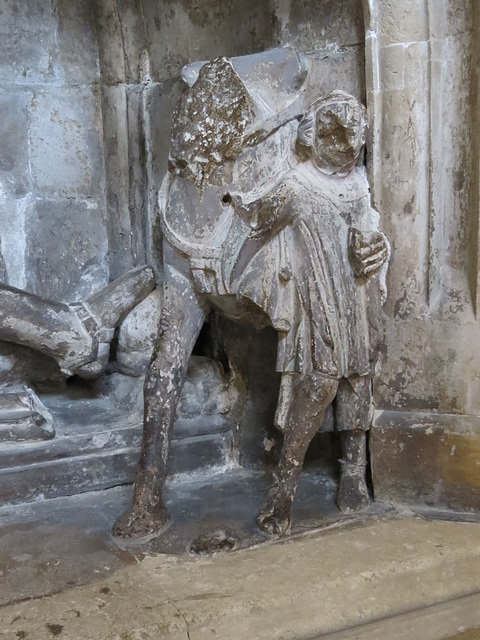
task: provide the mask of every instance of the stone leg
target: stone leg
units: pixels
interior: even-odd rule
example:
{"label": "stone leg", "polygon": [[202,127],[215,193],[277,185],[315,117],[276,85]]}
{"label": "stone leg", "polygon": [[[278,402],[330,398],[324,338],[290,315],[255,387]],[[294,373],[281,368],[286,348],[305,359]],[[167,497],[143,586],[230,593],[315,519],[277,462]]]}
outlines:
{"label": "stone leg", "polygon": [[371,388],[371,379],[366,377],[360,377],[347,380],[341,379],[335,402],[335,410],[337,427],[340,433],[342,448],[342,453],[340,482],[336,500],[338,508],[344,512],[356,511],[368,506],[370,499],[366,479],[367,454],[366,449],[366,431],[370,428],[372,407]]}
{"label": "stone leg", "polygon": [[0,286],[0,340],[12,342],[33,348],[56,360],[66,375],[77,373],[86,377],[97,375],[104,370],[108,356],[109,343],[113,336],[114,328],[126,314],[155,287],[155,279],[151,267],[141,267],[116,280],[84,302],[69,305],[45,299],[33,294],[2,284]]}
{"label": "stone leg", "polygon": [[136,473],[134,495],[132,505],[117,520],[113,528],[113,534],[120,538],[147,538],[160,533],[171,520],[162,498],[163,487],[167,474],[167,469],[170,439],[175,416],[176,407],[185,378],[189,359],[195,343],[206,316],[206,305],[197,297],[191,282],[176,272],[173,276],[166,274],[164,305],[161,322],[161,330],[144,383],[144,426],[142,450]]}
{"label": "stone leg", "polygon": [[284,432],[284,442],[275,480],[269,492],[266,504],[257,518],[257,524],[263,530],[271,534],[283,535],[289,532],[291,521],[291,508],[307,448],[321,425],[325,410],[334,399],[338,385],[338,381],[314,372],[304,376],[294,373],[291,388],[291,400]]}

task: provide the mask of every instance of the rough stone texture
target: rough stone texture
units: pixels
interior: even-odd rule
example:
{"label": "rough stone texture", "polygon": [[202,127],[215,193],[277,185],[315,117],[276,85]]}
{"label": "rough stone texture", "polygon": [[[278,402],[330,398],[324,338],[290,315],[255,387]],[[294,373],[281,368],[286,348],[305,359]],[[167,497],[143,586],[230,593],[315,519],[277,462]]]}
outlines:
{"label": "rough stone texture", "polygon": [[[45,598],[7,605],[0,610],[2,640],[18,640],[19,632],[40,640],[51,640],[53,629],[66,640],[102,640],[133,637],[155,640],[159,638],[209,640],[213,637],[235,640],[250,637],[260,640],[287,638],[314,638],[337,631],[335,638],[408,638],[414,640],[441,638],[441,634],[432,636],[425,628],[407,627],[408,617],[397,619],[408,635],[354,635],[350,628],[480,591],[480,562],[477,524],[422,521],[418,519],[390,519],[356,527],[310,534],[282,544],[268,545],[207,558],[147,557],[134,565],[122,569],[94,584],[73,589]],[[478,595],[477,606],[455,624],[478,624]],[[450,623],[454,612],[442,631],[455,630]],[[113,566],[119,566],[119,559],[111,559]],[[53,557],[49,548],[44,557]],[[99,559],[106,554],[100,548]]]}
{"label": "rough stone texture", "polygon": [[49,88],[48,91],[37,91],[29,107],[29,142],[32,177],[38,192],[46,196],[54,195],[67,197],[90,198],[99,197],[104,188],[100,110],[98,91],[94,88],[63,88],[57,89]]}
{"label": "rough stone texture", "polygon": [[[68,236],[69,216],[78,213],[67,198],[86,198],[90,206],[98,207],[100,220],[104,219],[104,179],[99,85],[98,48],[90,4],[81,0],[73,2],[36,0],[26,4],[10,1],[3,3],[0,24],[2,35],[0,73],[3,83],[2,96],[2,159],[0,163],[1,200],[0,209],[2,244],[10,284],[25,287],[27,282],[34,292],[37,282],[27,272],[27,253],[36,251],[32,243],[43,244],[49,252],[48,241],[49,230],[35,226],[27,228],[28,211],[41,199],[54,199],[53,207],[65,211],[65,224],[62,237],[56,239],[56,253],[64,252],[64,258],[55,264],[54,277],[68,280],[63,270],[69,266],[70,259],[82,260],[84,256],[76,256],[71,244],[76,238]],[[105,263],[106,231],[104,220],[100,227],[94,223],[90,230],[84,221],[84,234],[95,235],[100,251],[89,258],[100,263],[100,270],[89,276],[97,286],[105,283],[108,268]]]}
{"label": "rough stone texture", "polygon": [[[0,77],[2,81],[23,84],[48,82],[57,79],[58,68],[56,64],[58,53],[55,41],[56,27],[56,22],[54,14],[54,6],[47,0],[33,0],[28,3],[6,2],[2,3],[1,26],[1,48]],[[31,29],[34,24],[36,29]]]}
{"label": "rough stone texture", "polygon": [[[92,392],[89,388],[73,387],[55,395],[41,395],[42,400],[52,415],[56,428],[55,439],[42,442],[33,442],[43,434],[27,432],[27,441],[16,444],[10,436],[8,445],[0,447],[0,505],[35,501],[101,489],[132,482],[140,451],[141,435],[141,419],[138,415],[116,406],[107,398]],[[169,469],[170,474],[189,474],[214,467],[224,467],[231,459],[231,423],[225,416],[208,414],[185,418],[180,414],[175,425]],[[8,436],[8,428],[1,425],[0,430],[0,442],[4,433]],[[198,396],[199,403],[208,401],[210,396]],[[20,440],[24,433],[17,429],[16,434]],[[51,432],[43,437],[53,437]],[[185,402],[193,402],[190,396]]]}
{"label": "rough stone texture", "polygon": [[162,309],[162,288],[157,288],[129,314],[119,328],[116,356],[117,365],[119,372],[138,377],[144,375],[151,358],[157,335]]}
{"label": "rough stone texture", "polygon": [[[474,1],[428,3],[424,0],[353,2],[271,0],[260,5],[209,1],[205,6],[148,0],[35,0],[24,2],[4,1],[0,13],[0,93],[2,150],[0,154],[0,227],[2,250],[9,285],[59,293],[70,299],[73,293],[60,283],[65,270],[82,292],[119,274],[146,256],[158,268],[162,261],[155,194],[165,173],[172,108],[181,89],[180,68],[186,62],[223,55],[236,55],[291,43],[310,55],[311,65],[305,84],[305,102],[318,90],[342,88],[367,101],[371,127],[367,158],[374,201],[393,246],[387,313],[387,346],[376,388],[377,408],[411,415],[408,427],[403,417],[397,426],[401,432],[418,423],[416,411],[471,417],[473,433],[478,433],[480,369],[472,344],[477,342],[480,289],[478,274],[478,179],[480,142],[472,132],[478,131],[478,63],[480,14]],[[254,434],[268,432],[271,413],[267,409],[256,432],[252,418],[235,441],[243,442],[242,459],[255,464],[259,441]],[[48,223],[44,232],[32,220],[37,208],[54,210],[53,221],[63,209],[71,218],[61,222],[68,231],[53,248]],[[71,247],[78,235],[78,215],[86,213],[78,196],[99,209],[86,211],[92,242],[81,233],[80,256]],[[46,378],[45,360],[29,361],[25,367]],[[48,251],[44,266],[33,254],[38,250]],[[49,267],[58,270],[47,284]],[[265,392],[265,407],[273,405]],[[444,417],[438,417],[438,426],[443,429]],[[400,487],[404,472],[398,469]],[[364,57],[363,33],[367,32]]]}
{"label": "rough stone texture", "polygon": [[63,201],[42,199],[33,201],[27,212],[26,228],[27,242],[27,258],[26,262],[27,288],[45,297],[55,300],[75,301],[92,295],[98,288],[99,283],[106,284],[108,276],[107,247],[103,215],[97,201],[67,200]]}
{"label": "rough stone texture", "polygon": [[479,469],[480,451],[477,418],[469,416],[421,413],[386,411],[377,414],[371,439],[372,467],[375,483],[375,498],[382,501],[404,502],[410,505],[425,505],[438,508],[445,507],[454,510],[466,512],[477,511],[480,500],[480,473]]}
{"label": "rough stone texture", "polygon": [[[383,228],[392,242],[392,261],[389,273],[389,299],[386,306],[386,347],[378,380],[375,386],[377,408],[388,410],[388,427],[380,421],[378,437],[372,438],[373,480],[378,495],[396,500],[441,503],[479,509],[477,489],[477,444],[480,432],[478,396],[479,363],[473,348],[478,332],[478,172],[479,142],[473,132],[478,130],[478,12],[474,2],[428,3],[414,0],[404,3],[388,2],[374,3],[367,46],[367,93],[372,125],[369,159],[374,201],[382,214]],[[446,443],[457,440],[469,446],[458,445],[452,458]],[[418,444],[414,458],[408,460],[401,447],[411,451]],[[468,439],[463,427],[466,422],[470,426]],[[417,477],[418,491],[410,480]],[[436,458],[427,443],[439,454]]]}

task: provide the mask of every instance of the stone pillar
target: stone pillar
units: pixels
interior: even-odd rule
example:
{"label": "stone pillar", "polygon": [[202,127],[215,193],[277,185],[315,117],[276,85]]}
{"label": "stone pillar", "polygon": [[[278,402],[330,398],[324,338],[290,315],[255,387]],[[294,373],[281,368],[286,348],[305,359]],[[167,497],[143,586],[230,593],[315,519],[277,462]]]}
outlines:
{"label": "stone pillar", "polygon": [[479,135],[478,120],[479,16],[473,0],[460,3],[454,1],[410,0],[401,3],[388,0],[367,3],[367,96],[373,126],[369,161],[375,206],[381,213],[384,229],[392,244],[392,259],[389,276],[389,299],[386,306],[386,347],[375,389],[377,413],[370,445],[376,498],[466,510],[480,508],[480,352],[475,345],[480,344],[478,256],[479,228]]}

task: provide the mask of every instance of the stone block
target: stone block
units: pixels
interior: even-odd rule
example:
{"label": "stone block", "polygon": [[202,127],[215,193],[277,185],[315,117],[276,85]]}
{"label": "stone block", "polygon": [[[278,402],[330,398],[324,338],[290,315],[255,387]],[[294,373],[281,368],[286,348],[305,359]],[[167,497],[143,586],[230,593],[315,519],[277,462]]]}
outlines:
{"label": "stone block", "polygon": [[375,381],[376,405],[387,410],[429,412],[435,412],[449,414],[478,414],[480,402],[478,375],[478,359],[470,346],[479,339],[479,329],[473,323],[456,328],[457,341],[452,344],[452,328],[449,322],[441,322],[437,319],[419,319],[413,317],[407,320],[387,320],[386,326],[385,347],[380,372]]}
{"label": "stone block", "polygon": [[185,85],[181,80],[148,85],[144,91],[144,103],[145,107],[144,116],[148,178],[147,184],[148,212],[148,221],[146,233],[147,241],[147,252],[150,256],[149,261],[161,270],[162,266],[162,246],[158,210],[158,189],[167,171],[168,155],[170,146],[171,128],[171,115],[177,101]]}
{"label": "stone block", "polygon": [[58,76],[55,35],[56,29],[56,21],[54,13],[54,6],[50,0],[30,0],[26,2],[3,2],[1,6],[0,21],[0,80],[17,83],[41,83],[55,80]]}
{"label": "stone block", "polygon": [[363,44],[338,51],[327,51],[315,52],[306,56],[310,63],[308,75],[302,88],[302,100],[306,108],[319,97],[324,96],[334,90],[340,89],[355,96],[364,103],[366,98],[364,61],[365,57]]}
{"label": "stone block", "polygon": [[292,0],[289,4],[289,8],[284,17],[284,27],[279,35],[283,43],[292,45],[303,51],[309,51],[333,45],[335,47],[343,47],[364,42],[364,29],[362,4],[354,0],[345,0],[339,3],[332,0],[308,0],[296,1]]}
{"label": "stone block", "polygon": [[230,445],[228,436],[214,434],[209,436],[204,436],[179,440],[173,440],[171,453],[168,464],[169,472],[173,474],[188,473],[199,470],[205,470],[215,465],[225,465],[227,462],[227,454],[229,453]]}
{"label": "stone block", "polygon": [[129,190],[129,214],[131,229],[131,236],[132,254],[135,264],[144,264],[146,260],[145,249],[146,245],[147,227],[149,222],[147,212],[147,200],[145,196],[147,188],[147,159],[144,120],[144,93],[143,86],[126,86],[127,97],[128,148]]}
{"label": "stone block", "polygon": [[433,2],[429,7],[429,18],[431,37],[437,39],[446,37],[459,35],[466,32],[472,31],[478,27],[478,23],[476,24],[479,14],[476,8],[476,0],[467,0],[460,2],[453,0],[444,0],[441,2]]}
{"label": "stone block", "polygon": [[480,420],[476,417],[440,414],[388,411],[377,414],[371,434],[370,447],[374,493],[377,500],[438,508],[446,508],[464,511],[480,511]]}
{"label": "stone block", "polygon": [[410,43],[428,40],[428,27],[427,4],[424,0],[406,0],[399,2],[396,0],[383,0],[377,3],[378,19],[380,30],[380,44],[383,46],[399,43]]}
{"label": "stone block", "polygon": [[110,263],[112,278],[119,277],[129,266],[133,266],[131,240],[131,225],[129,205],[129,152],[127,102],[127,93],[124,85],[102,87],[103,137],[106,183],[106,204],[107,218],[109,229],[111,258]]}
{"label": "stone block", "polygon": [[49,464],[40,463],[0,471],[0,504],[13,504],[77,494],[88,491],[100,490],[132,481],[139,454],[138,449],[128,449],[95,456],[79,456],[53,462]]}
{"label": "stone block", "polygon": [[219,56],[234,56],[247,54],[275,47],[278,43],[278,21],[269,3],[260,3],[255,0],[245,0],[241,3],[230,0],[206,0],[202,3],[180,2],[169,1],[164,3],[143,3],[147,39],[150,44],[151,66],[151,79],[157,82],[178,78],[182,67],[189,62],[212,59]]}
{"label": "stone block", "polygon": [[27,213],[26,226],[26,278],[28,290],[55,300],[71,301],[84,299],[106,284],[108,279],[107,252],[107,235],[103,211],[99,202],[94,200],[85,201],[69,199],[48,200],[37,199],[31,203]]}
{"label": "stone block", "polygon": [[58,35],[59,61],[61,69],[67,84],[88,84],[99,81],[100,72],[98,59],[99,55],[95,21],[90,0],[56,0],[56,10],[58,22]]}
{"label": "stone block", "polygon": [[48,90],[38,90],[34,96],[29,108],[29,146],[32,176],[36,187],[43,195],[58,195],[70,197],[99,197],[104,191],[104,173],[101,102],[98,87],[84,88],[52,88]]}
{"label": "stone block", "polygon": [[[429,117],[428,46],[424,41],[406,46],[404,53],[404,88],[382,91],[381,161],[382,181],[376,183],[376,202],[382,217],[382,228],[392,244],[392,258],[389,270],[389,295],[385,308],[388,315],[404,318],[411,314],[418,314],[424,307],[427,294],[428,227],[429,195]],[[384,79],[389,85],[397,81]],[[385,52],[381,49],[380,58]]]}
{"label": "stone block", "polygon": [[432,121],[442,123],[432,129],[431,139],[432,149],[432,233],[430,245],[430,264],[432,297],[443,317],[456,316],[461,312],[468,313],[474,304],[478,280],[478,168],[479,143],[475,135],[478,106],[476,100],[476,86],[475,75],[478,64],[478,43],[470,33],[432,42]]}
{"label": "stone block", "polygon": [[26,213],[32,200],[30,194],[23,198],[14,198],[4,194],[2,198],[0,194],[0,249],[5,267],[5,273],[2,273],[2,281],[12,286],[19,288],[24,288],[26,283],[25,276],[25,227]]}
{"label": "stone block", "polygon": [[405,86],[404,72],[405,60],[405,46],[403,43],[381,48],[380,63],[380,75],[381,83],[380,88],[383,90],[397,90],[402,91]]}

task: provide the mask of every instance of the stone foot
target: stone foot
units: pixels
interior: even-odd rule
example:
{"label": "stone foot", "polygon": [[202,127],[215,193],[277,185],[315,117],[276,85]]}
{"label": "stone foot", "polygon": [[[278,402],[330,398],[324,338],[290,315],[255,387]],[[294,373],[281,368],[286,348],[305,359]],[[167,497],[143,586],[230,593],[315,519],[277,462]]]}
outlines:
{"label": "stone foot", "polygon": [[346,513],[361,510],[367,507],[370,503],[370,498],[365,477],[365,467],[362,465],[360,469],[356,467],[350,471],[347,466],[342,469],[341,477],[336,499],[337,506],[339,510]]}
{"label": "stone foot", "polygon": [[168,528],[171,522],[171,517],[167,509],[163,507],[152,512],[140,505],[134,504],[131,508],[127,509],[116,521],[112,529],[112,533],[116,538],[140,542],[148,540],[159,535]]}
{"label": "stone foot", "polygon": [[128,313],[146,297],[155,287],[155,277],[152,267],[146,266],[134,269],[111,283],[92,296],[87,301],[70,304],[70,308],[76,315],[96,346],[95,356],[87,364],[83,361],[77,366],[70,366],[71,372],[85,378],[95,378],[104,372],[109,360],[110,345],[115,329]]}
{"label": "stone foot", "polygon": [[291,523],[291,506],[292,502],[289,497],[282,495],[278,495],[276,491],[272,490],[266,504],[257,517],[256,521],[259,528],[270,535],[283,536],[289,534]]}

